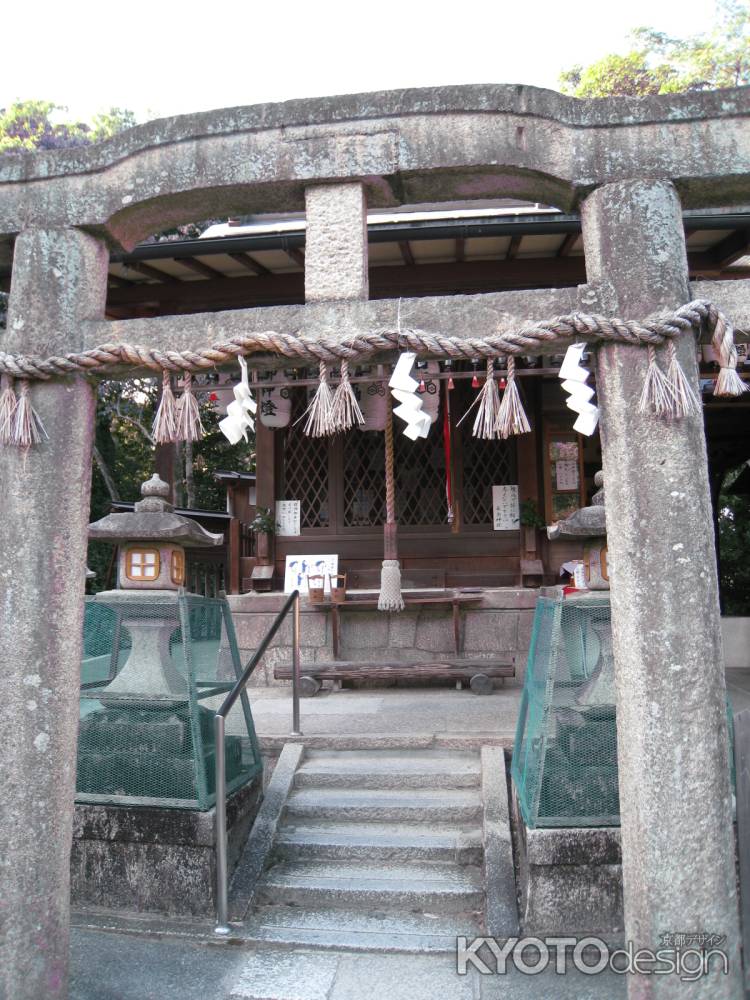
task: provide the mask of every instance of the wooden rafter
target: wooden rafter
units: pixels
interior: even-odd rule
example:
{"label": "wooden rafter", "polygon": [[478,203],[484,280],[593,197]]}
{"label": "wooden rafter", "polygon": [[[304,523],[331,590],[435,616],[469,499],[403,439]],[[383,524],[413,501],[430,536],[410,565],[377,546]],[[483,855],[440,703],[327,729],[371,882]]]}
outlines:
{"label": "wooden rafter", "polygon": [[227,255],[240,264],[247,270],[256,275],[265,275],[273,273],[269,269],[260,263],[253,257],[249,254],[244,252],[232,252]]}
{"label": "wooden rafter", "polygon": [[511,237],[505,260],[511,261],[515,259],[519,251],[523,235],[515,235]]}
{"label": "wooden rafter", "polygon": [[180,279],[157,268],[144,262],[138,261],[125,261],[122,266],[137,272],[147,277],[153,278],[163,283],[170,284],[177,284],[181,283]]}
{"label": "wooden rafter", "polygon": [[215,268],[195,258],[186,257],[177,259],[179,264],[209,279],[224,276],[222,272]]}
{"label": "wooden rafter", "polygon": [[118,287],[130,287],[137,283],[129,279],[108,272],[108,282]]}
{"label": "wooden rafter", "polygon": [[398,245],[405,264],[409,266],[415,266],[415,259],[408,241],[399,241]]}
{"label": "wooden rafter", "polygon": [[715,267],[725,268],[750,252],[750,230],[742,229],[731,233],[707,251],[708,255]]}
{"label": "wooden rafter", "polygon": [[297,248],[284,247],[284,250],[291,259],[299,266],[304,268],[304,255],[303,251]]}
{"label": "wooden rafter", "polygon": [[455,252],[454,250],[455,258],[457,263],[463,263],[465,259],[465,238],[461,237],[455,238]]}
{"label": "wooden rafter", "polygon": [[577,232],[573,232],[565,235],[565,236],[560,246],[557,251],[557,257],[565,257],[569,255],[578,239],[579,235]]}

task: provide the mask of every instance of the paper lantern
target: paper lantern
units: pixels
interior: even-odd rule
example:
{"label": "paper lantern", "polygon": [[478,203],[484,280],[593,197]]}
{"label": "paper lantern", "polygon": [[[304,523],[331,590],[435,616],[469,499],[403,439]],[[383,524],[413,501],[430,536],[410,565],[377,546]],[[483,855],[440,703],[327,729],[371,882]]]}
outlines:
{"label": "paper lantern", "polygon": [[261,384],[258,399],[260,419],[264,426],[272,428],[286,427],[290,423],[292,402],[289,390],[280,386]]}
{"label": "paper lantern", "polygon": [[361,392],[359,403],[365,422],[358,429],[365,431],[384,431],[387,417],[387,389],[386,380],[369,383],[358,383],[357,387]]}
{"label": "paper lantern", "polygon": [[434,377],[439,374],[439,362],[435,361],[429,361],[424,375],[425,391],[420,394],[422,401],[422,410],[430,416],[431,423],[433,424],[437,421],[438,417],[440,401],[440,381]]}

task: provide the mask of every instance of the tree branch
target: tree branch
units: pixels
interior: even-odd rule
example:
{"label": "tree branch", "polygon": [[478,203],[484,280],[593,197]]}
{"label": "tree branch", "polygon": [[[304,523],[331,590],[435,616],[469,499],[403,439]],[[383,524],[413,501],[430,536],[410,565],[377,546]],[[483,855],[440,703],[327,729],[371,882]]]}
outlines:
{"label": "tree branch", "polygon": [[143,423],[137,418],[122,412],[121,407],[121,400],[118,398],[115,409],[115,411],[118,417],[130,423],[139,430],[150,445],[154,445],[154,441],[151,434]]}
{"label": "tree branch", "polygon": [[93,457],[112,501],[119,501],[120,497],[116,484],[107,464],[98,448],[94,444],[93,451]]}

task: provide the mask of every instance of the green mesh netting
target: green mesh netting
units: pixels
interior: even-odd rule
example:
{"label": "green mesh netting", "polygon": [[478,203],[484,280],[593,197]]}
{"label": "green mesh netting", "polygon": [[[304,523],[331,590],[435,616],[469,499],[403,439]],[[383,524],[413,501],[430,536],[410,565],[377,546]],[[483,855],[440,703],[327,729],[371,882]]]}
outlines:
{"label": "green mesh netting", "polygon": [[[620,824],[619,805],[614,672],[609,595],[605,594],[589,597],[541,598],[537,600],[528,662],[514,744],[511,772],[524,822],[528,827],[615,826]],[[727,704],[731,740],[731,706]],[[733,766],[731,744],[729,758]]]}
{"label": "green mesh netting", "polygon": [[[214,713],[242,672],[230,611],[226,601],[189,595],[120,591],[85,601],[77,780],[77,801],[137,803],[207,810],[215,803]],[[226,769],[228,793],[252,779],[262,766],[248,696],[243,694],[226,719]]]}

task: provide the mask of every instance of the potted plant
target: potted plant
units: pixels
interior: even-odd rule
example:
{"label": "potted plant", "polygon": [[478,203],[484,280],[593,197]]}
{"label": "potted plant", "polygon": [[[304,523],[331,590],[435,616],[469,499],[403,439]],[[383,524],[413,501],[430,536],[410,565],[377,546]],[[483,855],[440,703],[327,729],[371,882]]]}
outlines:
{"label": "potted plant", "polygon": [[256,536],[256,555],[260,565],[268,565],[271,560],[271,540],[276,530],[276,521],[275,516],[271,508],[258,507],[255,516],[249,526]]}
{"label": "potted plant", "polygon": [[526,552],[536,552],[537,547],[536,540],[536,530],[545,528],[545,523],[538,511],[535,500],[528,498],[521,503],[520,510],[520,520],[521,524],[524,528],[524,539]]}

